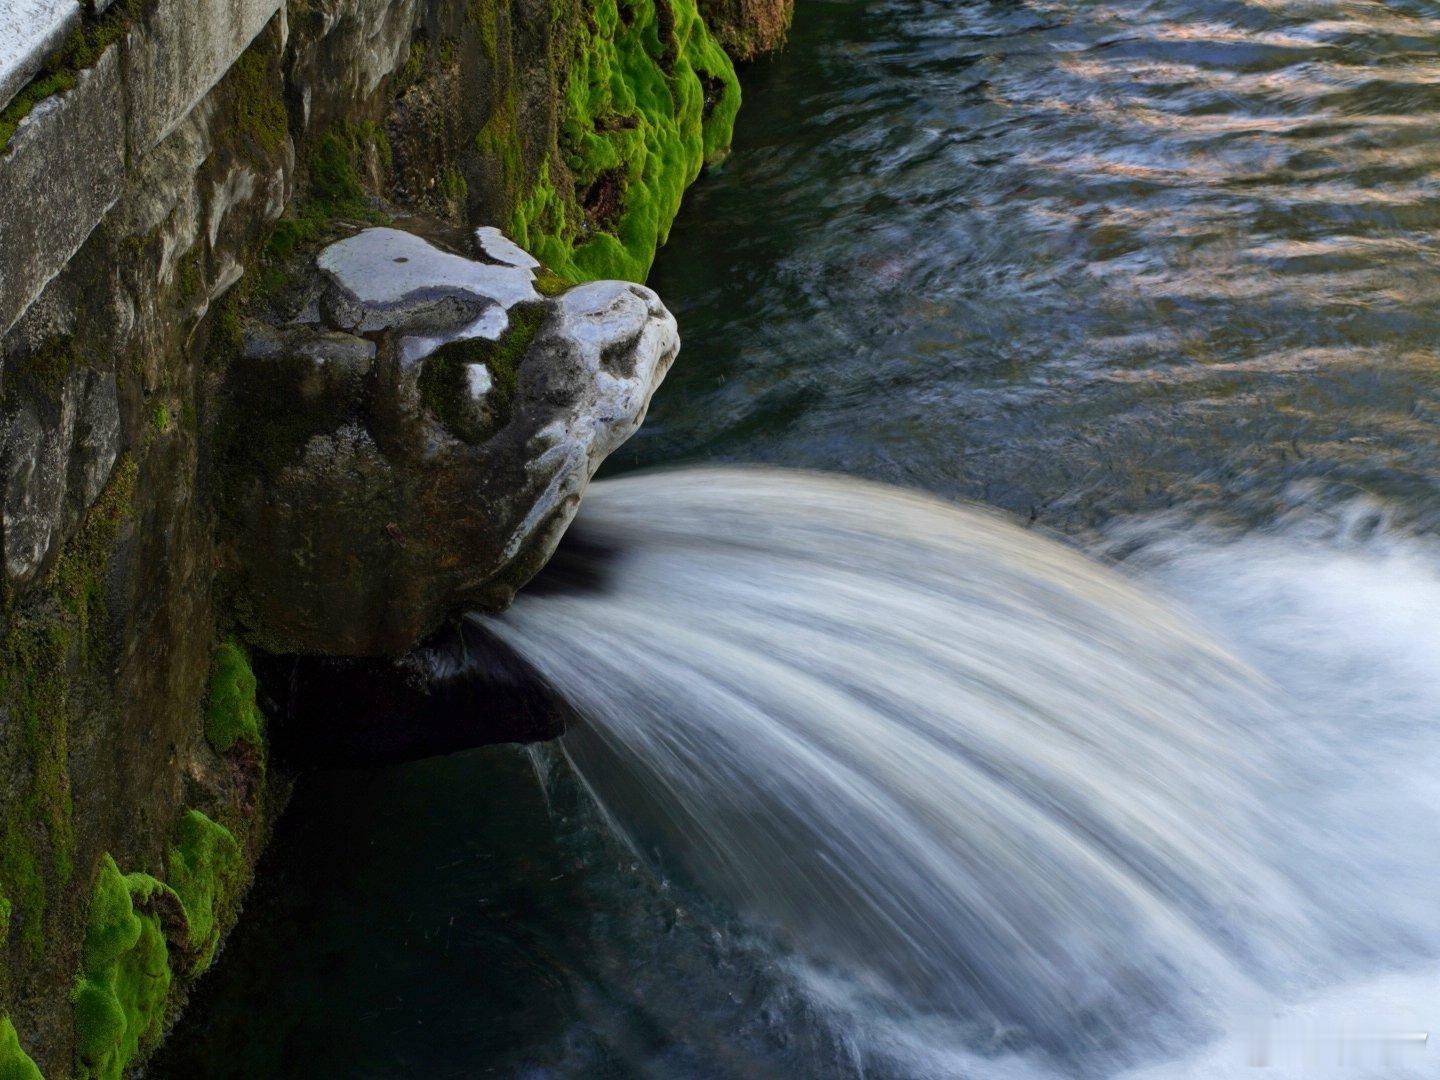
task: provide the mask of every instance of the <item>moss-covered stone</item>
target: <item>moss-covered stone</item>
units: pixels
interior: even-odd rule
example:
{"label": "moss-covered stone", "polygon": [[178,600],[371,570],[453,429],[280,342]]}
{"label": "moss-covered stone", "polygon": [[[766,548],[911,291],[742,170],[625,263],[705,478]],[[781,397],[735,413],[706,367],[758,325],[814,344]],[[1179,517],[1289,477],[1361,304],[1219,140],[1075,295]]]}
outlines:
{"label": "moss-covered stone", "polygon": [[262,744],[262,715],[256,700],[257,682],[243,647],[234,642],[223,642],[216,651],[210,685],[210,694],[206,715],[206,738],[217,753],[225,755],[242,742],[258,749]]}
{"label": "moss-covered stone", "polygon": [[296,252],[334,231],[337,222],[376,223],[387,219],[373,204],[364,180],[364,163],[372,154],[382,166],[389,161],[391,152],[385,131],[369,121],[341,123],[319,137],[309,158],[306,189],[275,225],[267,244],[257,286],[261,294],[272,295],[281,292],[289,281],[288,263]]}
{"label": "moss-covered stone", "polygon": [[242,848],[230,832],[195,809],[181,817],[175,843],[168,849],[165,881],[144,873],[122,873],[111,856],[103,855],[93,888],[80,969],[73,993],[77,1077],[98,1080],[119,1080],[130,1064],[153,1047],[162,1035],[173,988],[203,971],[212,962],[222,927],[232,921],[246,876]]}
{"label": "moss-covered stone", "polygon": [[157,1043],[163,1031],[164,1011],[172,980],[167,943],[159,916],[138,908],[166,886],[146,874],[122,874],[110,855],[103,856],[92,894],[80,975],[73,992],[77,1077],[118,1080],[131,1060]]}
{"label": "moss-covered stone", "polygon": [[43,1080],[40,1070],[21,1046],[18,1035],[9,1017],[0,1015],[0,1080]]}
{"label": "moss-covered stone", "polygon": [[[421,397],[427,408],[455,436],[470,444],[478,444],[509,422],[518,383],[519,364],[537,335],[545,317],[545,305],[536,303],[516,305],[509,311],[510,325],[498,341],[480,338],[448,343],[426,359],[419,380]],[[486,396],[483,416],[475,411],[468,389],[466,368],[482,363],[490,372],[491,388]]]}
{"label": "moss-covered stone", "polygon": [[[578,27],[561,106],[559,152],[570,175],[571,191],[560,190],[547,160],[517,202],[511,227],[518,242],[562,275],[578,280],[605,278],[644,280],[659,245],[665,241],[684,192],[705,164],[728,149],[741,94],[732,62],[702,21],[694,0],[597,0]],[[478,139],[492,153],[511,135],[513,107],[509,115],[502,106]]]}
{"label": "moss-covered stone", "polygon": [[187,952],[193,959],[186,975],[198,974],[211,964],[223,925],[228,925],[236,912],[240,890],[245,880],[245,868],[241,847],[232,833],[197,810],[190,810],[181,818],[176,842],[168,851],[165,881],[179,899],[185,914],[188,933]]}
{"label": "moss-covered stone", "polygon": [[19,124],[45,99],[74,87],[81,72],[95,65],[103,52],[129,30],[147,0],[118,0],[102,16],[94,17],[88,14],[32,81],[23,88],[0,113],[0,152],[4,151]]}
{"label": "moss-covered stone", "polygon": [[68,755],[74,689],[85,667],[95,659],[90,627],[102,615],[104,575],[133,496],[136,474],[134,461],[127,457],[118,464],[108,485],[65,548],[44,587],[10,609],[0,649],[0,699],[8,715],[18,722],[19,749],[31,772],[24,793],[0,811],[0,888],[19,914],[21,940],[29,957],[39,956],[49,930],[50,900],[73,874],[74,838]]}
{"label": "moss-covered stone", "polygon": [[699,10],[707,25],[718,41],[737,62],[754,60],[760,54],[779,49],[784,43],[790,27],[793,10],[792,0],[699,0]]}
{"label": "moss-covered stone", "polygon": [[[352,0],[292,0],[161,150],[130,149],[121,199],[1,343],[4,410],[26,409],[50,432],[75,375],[115,380],[120,460],[99,500],[77,522],[69,505],[44,565],[0,594],[0,1015],[9,1015],[48,1077],[115,1075],[136,1065],[232,918],[285,779],[265,764],[265,739],[242,650],[212,656],[213,633],[240,633],[248,621],[224,579],[241,554],[219,505],[236,456],[264,454],[253,474],[267,479],[290,471],[314,430],[344,426],[331,399],[279,394],[297,372],[242,353],[240,299],[290,298],[288,269],[341,230],[418,213],[444,219],[440,245],[466,252],[470,225],[521,223],[520,236],[552,265],[535,284],[547,296],[597,274],[642,277],[691,177],[727,144],[738,96],[730,66],[689,0],[559,0],[519,6],[499,0],[440,0],[424,10],[425,36],[407,43],[413,24]],[[101,17],[87,11],[76,34],[0,115],[0,155],[16,124],[48,95],[66,90],[147,12],[151,0],[119,0]],[[383,501],[372,508],[373,544],[349,559],[411,558],[434,514],[403,520]],[[499,419],[520,409],[514,362],[535,331],[521,322],[500,346],[482,346]],[[0,1080],[29,1062],[0,1025]],[[124,931],[118,948],[99,928],[83,962],[81,944],[96,920]],[[462,370],[442,357],[426,382],[430,391]],[[482,477],[513,498],[527,477]],[[245,272],[227,299],[216,295],[238,266]],[[88,907],[100,874],[110,902]],[[101,875],[106,850],[121,861]]]}
{"label": "moss-covered stone", "polygon": [[231,82],[236,104],[236,134],[254,139],[267,154],[274,154],[282,148],[288,136],[288,119],[281,92],[277,59],[265,51],[252,49],[243,54],[227,77]]}
{"label": "moss-covered stone", "polygon": [[7,397],[18,396],[17,391],[22,390],[53,398],[58,395],[66,377],[81,364],[80,358],[72,335],[50,337],[5,371]]}

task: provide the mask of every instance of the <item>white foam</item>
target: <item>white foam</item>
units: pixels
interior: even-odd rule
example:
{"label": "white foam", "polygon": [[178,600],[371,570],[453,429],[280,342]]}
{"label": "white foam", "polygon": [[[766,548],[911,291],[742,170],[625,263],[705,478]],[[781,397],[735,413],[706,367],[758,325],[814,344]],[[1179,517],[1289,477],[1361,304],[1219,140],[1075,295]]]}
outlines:
{"label": "white foam", "polygon": [[586,718],[564,740],[582,775],[636,849],[687,875],[784,942],[798,984],[853,1048],[858,1071],[910,1077],[1124,1077],[1141,1080],[1342,1075],[1374,1080],[1440,1076],[1440,1056],[1415,1037],[1440,1025],[1440,545],[1379,527],[1374,507],[1248,537],[1162,522],[1128,530],[1129,570],[1191,610],[1210,637],[1152,593],[999,520],[855,482],[755,471],[690,470],[595,484],[576,525],[597,552],[593,588],[526,595],[488,626],[532,661]]}

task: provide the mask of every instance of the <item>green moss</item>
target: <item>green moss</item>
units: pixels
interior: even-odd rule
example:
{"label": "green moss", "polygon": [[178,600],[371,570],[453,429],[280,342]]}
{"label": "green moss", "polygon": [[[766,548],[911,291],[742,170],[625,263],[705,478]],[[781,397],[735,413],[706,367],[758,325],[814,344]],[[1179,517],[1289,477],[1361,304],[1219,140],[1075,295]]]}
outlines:
{"label": "green moss", "polygon": [[197,973],[210,965],[213,958],[222,927],[233,916],[245,877],[245,865],[242,850],[231,832],[198,811],[190,810],[181,819],[176,844],[170,848],[167,860],[167,883],[178,897],[185,913],[189,937],[186,950],[194,957],[191,973]]}
{"label": "green moss", "polygon": [[[103,856],[92,892],[80,970],[72,995],[76,1042],[76,1076],[82,1078],[118,1080],[131,1063],[154,1046],[162,1035],[170,991],[176,980],[195,976],[212,962],[222,926],[233,918],[245,876],[244,854],[231,832],[193,809],[182,817],[166,860],[166,882],[144,873],[122,873],[111,856]],[[185,970],[175,971],[171,956],[185,959]]]}
{"label": "green moss", "polygon": [[264,50],[252,47],[242,54],[227,76],[235,96],[236,132],[253,140],[270,155],[278,152],[284,145],[288,136],[288,118],[281,93],[278,73],[273,71],[269,54]]}
{"label": "green moss", "polygon": [[36,955],[44,943],[44,920],[49,898],[46,863],[58,884],[68,879],[72,866],[74,840],[68,772],[69,695],[69,662],[75,629],[58,615],[53,622],[41,617],[17,620],[6,637],[4,663],[10,669],[6,695],[18,715],[21,753],[31,769],[29,790],[8,809],[0,851],[0,883],[23,911],[22,940]]}
{"label": "green moss", "polygon": [[444,197],[451,202],[463,206],[468,198],[468,184],[462,171],[453,165],[448,165],[441,168],[438,179],[439,190]]}
{"label": "green moss", "polygon": [[16,1031],[8,1016],[0,1015],[0,1080],[43,1080],[40,1070],[22,1048]]}
{"label": "green moss", "polygon": [[395,93],[402,93],[418,81],[425,67],[429,51],[428,41],[421,30],[413,37],[405,60],[397,72],[395,78]]}
{"label": "green moss", "polygon": [[[578,280],[608,277],[644,280],[659,245],[665,241],[684,192],[705,164],[728,148],[741,98],[732,62],[707,29],[693,0],[597,0],[590,9],[590,18],[579,30],[562,107],[560,148],[574,191],[558,189],[547,161],[518,198],[512,228],[516,240],[562,275]],[[480,149],[494,152],[513,127],[513,117],[501,111],[480,134]],[[502,172],[515,167],[501,154]]]}
{"label": "green moss", "polygon": [[83,948],[83,971],[93,974],[103,970],[135,946],[140,936],[140,921],[134,912],[129,886],[113,860],[108,855],[103,858],[93,889]]}
{"label": "green moss", "polygon": [[224,642],[215,652],[205,730],[207,739],[217,753],[224,754],[241,742],[258,747],[262,744],[262,716],[256,701],[257,682],[243,648],[234,642]]}
{"label": "green moss", "polygon": [[350,209],[363,209],[365,190],[361,182],[357,163],[360,150],[353,131],[346,125],[324,134],[320,139],[311,162],[310,187],[312,199],[317,202],[327,204],[339,210]]}
{"label": "green moss", "polygon": [[80,72],[94,66],[108,47],[122,37],[133,23],[145,0],[120,0],[98,18],[87,15],[32,81],[19,92],[0,113],[0,152],[4,151],[20,122],[28,116],[39,103],[56,94],[72,89],[76,85]]}
{"label": "green moss", "polygon": [[373,224],[385,221],[385,216],[368,205],[361,171],[365,157],[373,151],[382,165],[389,168],[392,152],[384,130],[369,122],[340,124],[320,137],[309,160],[308,182],[302,197],[297,199],[274,228],[265,250],[265,263],[259,274],[260,294],[274,294],[285,287],[287,279],[284,268],[297,249],[322,237],[337,218]]}
{"label": "green moss", "polygon": [[576,283],[556,273],[543,265],[535,274],[534,286],[541,295],[549,297],[557,296],[572,287]]}
{"label": "green moss", "polygon": [[90,625],[104,610],[105,573],[125,520],[129,517],[138,475],[138,464],[126,454],[117,463],[105,488],[87,513],[82,525],[70,539],[58,560],[51,584],[65,610],[73,620],[82,660],[89,658]]}
{"label": "green moss", "polygon": [[237,291],[230,291],[215,307],[209,342],[208,356],[227,364],[239,356],[243,347],[243,326],[240,311],[240,302]]}
{"label": "green moss", "polygon": [[163,435],[170,430],[170,416],[168,408],[163,402],[156,402],[152,409],[152,424],[157,433]]}
{"label": "green moss", "polygon": [[198,245],[181,259],[176,271],[176,280],[179,296],[182,303],[189,303],[199,295],[203,287],[203,253]]}
{"label": "green moss", "polygon": [[57,396],[60,392],[66,377],[81,364],[73,338],[67,334],[50,338],[14,364],[6,372],[7,383],[19,380],[52,397]]}
{"label": "green moss", "polygon": [[[517,305],[509,310],[510,325],[499,341],[476,339],[454,342],[443,346],[425,360],[418,382],[422,400],[431,413],[456,437],[471,444],[482,442],[510,420],[518,384],[519,366],[544,321],[545,305],[533,303]],[[486,398],[489,416],[483,422],[473,414],[466,370],[471,364],[484,364],[491,373],[492,386]]]}
{"label": "green moss", "polygon": [[68,762],[70,726],[76,688],[88,670],[100,663],[90,627],[103,617],[106,572],[133,496],[137,468],[128,455],[117,464],[107,485],[61,553],[48,579],[22,605],[10,608],[0,650],[0,703],[13,722],[18,758],[30,767],[28,787],[0,811],[0,888],[19,916],[20,940],[32,958],[39,958],[50,930],[50,899],[73,874],[74,835]]}
{"label": "green moss", "polygon": [[77,1077],[118,1080],[134,1057],[157,1044],[163,1031],[164,1011],[172,980],[168,947],[160,916],[141,907],[167,887],[146,874],[122,874],[109,854],[102,860],[94,886],[83,947],[81,974],[72,993],[74,1010]]}

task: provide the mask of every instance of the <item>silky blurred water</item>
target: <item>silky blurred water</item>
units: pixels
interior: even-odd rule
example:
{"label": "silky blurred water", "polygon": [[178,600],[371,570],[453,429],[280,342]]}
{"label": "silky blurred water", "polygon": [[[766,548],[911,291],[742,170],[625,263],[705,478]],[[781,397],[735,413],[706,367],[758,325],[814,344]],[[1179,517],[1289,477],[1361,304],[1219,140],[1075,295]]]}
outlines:
{"label": "silky blurred water", "polygon": [[[685,462],[760,462],[835,470],[989,504],[1118,567],[1256,671],[1256,689],[1279,707],[1259,743],[1282,749],[1261,786],[1269,829],[1323,825],[1322,887],[1343,899],[1305,960],[1245,1016],[1212,1009],[1165,1039],[1140,1016],[1128,1048],[1078,1061],[1036,1056],[1027,1037],[955,1043],[943,1019],[858,1010],[854,984],[738,914],[739,900],[651,871],[608,831],[563,761],[505,750],[307,781],[277,838],[244,921],[154,1070],[160,1076],[1026,1076],[1134,1070],[1148,1078],[1308,1074],[1334,1064],[1341,1034],[1438,1023],[1435,716],[1440,715],[1440,454],[1434,428],[1440,416],[1440,10],[1423,1],[801,1],[789,50],[749,70],[734,154],[695,187],[650,280],[678,316],[685,346],[641,433],[614,457],[607,474]],[[1433,1057],[1388,1065],[1375,1045],[1350,1044],[1365,1076],[1440,1075]],[[1253,1074],[1257,1045],[1283,1070]]]}

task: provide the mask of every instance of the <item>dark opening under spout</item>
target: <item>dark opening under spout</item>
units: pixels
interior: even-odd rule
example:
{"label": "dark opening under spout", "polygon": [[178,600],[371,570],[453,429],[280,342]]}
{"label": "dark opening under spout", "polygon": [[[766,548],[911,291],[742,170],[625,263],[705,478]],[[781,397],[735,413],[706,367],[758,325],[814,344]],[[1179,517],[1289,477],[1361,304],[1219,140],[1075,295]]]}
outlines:
{"label": "dark opening under spout", "polygon": [[411,761],[497,743],[542,741],[558,737],[567,727],[568,709],[525,660],[479,625],[463,620],[402,659],[276,656],[257,662],[257,672],[271,699],[273,752],[277,760],[293,767],[375,766]]}

